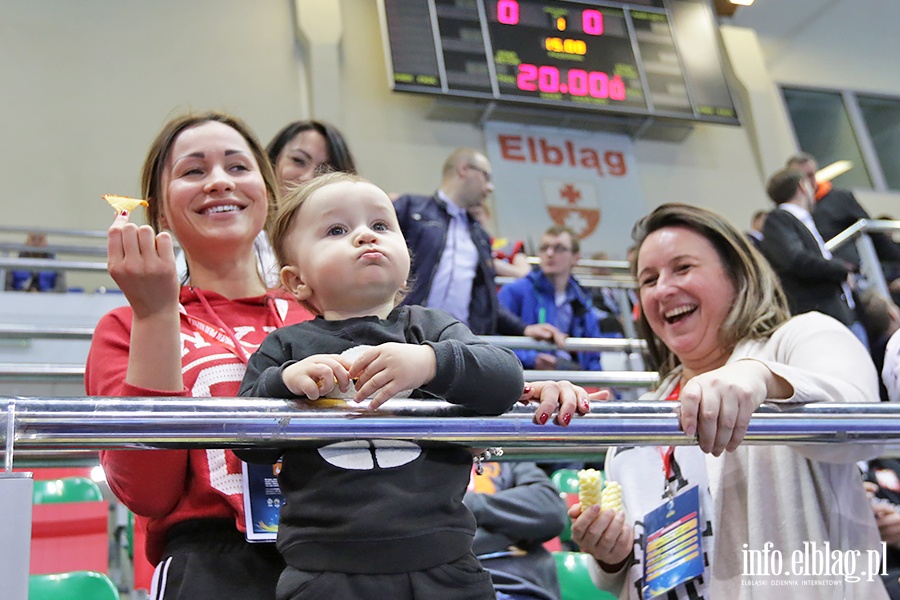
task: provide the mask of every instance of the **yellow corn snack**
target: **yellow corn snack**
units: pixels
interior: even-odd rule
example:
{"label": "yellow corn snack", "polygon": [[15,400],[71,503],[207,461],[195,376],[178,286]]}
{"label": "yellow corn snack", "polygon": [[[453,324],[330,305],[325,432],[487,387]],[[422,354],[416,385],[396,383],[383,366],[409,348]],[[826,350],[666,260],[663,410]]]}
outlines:
{"label": "yellow corn snack", "polygon": [[623,511],[622,492],[622,487],[620,483],[613,481],[606,481],[603,487],[600,500],[601,510],[611,509],[617,512]]}
{"label": "yellow corn snack", "polygon": [[601,503],[601,494],[602,476],[600,472],[594,469],[583,469],[578,472],[579,488],[578,494],[580,503],[583,510],[590,506]]}

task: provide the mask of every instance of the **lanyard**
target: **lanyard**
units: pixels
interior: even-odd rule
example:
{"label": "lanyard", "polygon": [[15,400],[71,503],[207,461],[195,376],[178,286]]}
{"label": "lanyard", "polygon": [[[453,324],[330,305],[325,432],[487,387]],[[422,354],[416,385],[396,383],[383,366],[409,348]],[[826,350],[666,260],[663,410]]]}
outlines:
{"label": "lanyard", "polygon": [[[232,328],[228,326],[214,310],[200,289],[191,287],[191,291],[197,296],[204,308],[216,321],[215,325],[206,322],[192,315],[184,313],[187,319],[195,326],[205,330],[226,345],[230,342],[236,354],[243,364],[248,364],[249,358],[243,346],[237,338]],[[283,326],[283,320],[274,306],[269,296],[265,296],[264,301],[274,318],[277,327]]]}
{"label": "lanyard", "polygon": [[[665,448],[661,447],[657,448],[661,457],[663,465],[663,469],[666,485],[666,492],[669,497],[674,496],[676,479],[674,472],[673,465],[675,446],[669,446]],[[681,382],[680,380],[666,398],[666,401],[678,401],[680,393]]]}

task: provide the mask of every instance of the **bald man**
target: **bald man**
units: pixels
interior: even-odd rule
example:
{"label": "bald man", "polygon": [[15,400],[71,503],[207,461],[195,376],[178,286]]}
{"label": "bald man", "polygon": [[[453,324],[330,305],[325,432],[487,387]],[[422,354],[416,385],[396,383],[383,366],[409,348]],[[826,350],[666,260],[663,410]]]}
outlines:
{"label": "bald man", "polygon": [[472,148],[457,148],[444,161],[440,188],[432,196],[402,195],[394,202],[400,225],[412,255],[410,280],[413,287],[403,302],[443,309],[464,323],[477,335],[527,335],[536,339],[547,339],[562,343],[566,337],[552,326],[526,326],[519,318],[501,306],[498,301],[489,235],[468,212],[469,208],[482,204],[493,190],[491,163],[484,154]]}

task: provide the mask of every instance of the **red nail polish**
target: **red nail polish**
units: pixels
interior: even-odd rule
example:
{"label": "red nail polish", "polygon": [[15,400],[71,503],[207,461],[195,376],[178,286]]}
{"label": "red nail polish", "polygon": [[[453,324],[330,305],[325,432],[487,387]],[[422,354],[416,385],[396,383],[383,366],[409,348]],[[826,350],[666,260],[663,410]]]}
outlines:
{"label": "red nail polish", "polygon": [[564,425],[568,425],[571,419],[571,415],[569,414],[565,414],[562,418]]}
{"label": "red nail polish", "polygon": [[533,388],[530,386],[525,386],[523,390],[523,394],[528,394],[532,392]]}
{"label": "red nail polish", "polygon": [[121,211],[121,215],[123,216],[127,216],[128,215],[128,211],[124,209]]}
{"label": "red nail polish", "polygon": [[548,413],[543,413],[539,416],[539,420],[542,425],[546,423],[549,417]]}

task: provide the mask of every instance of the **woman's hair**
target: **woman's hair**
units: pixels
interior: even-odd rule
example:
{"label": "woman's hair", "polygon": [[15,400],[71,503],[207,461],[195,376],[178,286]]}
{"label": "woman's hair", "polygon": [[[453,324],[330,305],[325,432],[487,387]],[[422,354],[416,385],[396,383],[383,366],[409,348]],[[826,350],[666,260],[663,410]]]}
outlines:
{"label": "woman's hair", "polygon": [[167,123],[159,133],[151,146],[143,166],[141,183],[142,195],[149,203],[147,210],[148,221],[157,233],[159,232],[163,197],[163,174],[173,146],[180,134],[186,130],[211,122],[222,123],[237,131],[246,141],[256,161],[265,184],[268,198],[268,215],[267,222],[270,223],[276,211],[278,197],[276,192],[275,177],[265,151],[253,132],[241,119],[216,111],[196,115],[190,114],[174,118]]}
{"label": "woman's hair", "polygon": [[316,170],[331,171],[339,171],[353,174],[357,173],[356,165],[347,143],[340,131],[332,125],[324,122],[313,120],[296,121],[287,125],[278,132],[269,143],[266,149],[270,162],[274,167],[279,156],[287,144],[300,133],[304,131],[316,131],[325,138],[327,150],[327,161]]}
{"label": "woman's hair", "polygon": [[[768,337],[790,317],[787,301],[776,275],[764,257],[749,242],[746,236],[721,216],[709,210],[689,205],[670,203],[660,206],[635,224],[632,235],[637,251],[631,264],[632,275],[637,276],[637,263],[642,245],[649,234],[666,227],[684,227],[704,237],[713,245],[735,289],[733,305],[725,320],[719,333],[719,340],[724,348],[733,349],[743,338],[760,339]],[[640,319],[640,327],[646,334],[649,352],[663,378],[679,364],[679,360],[652,331],[642,309]]]}

